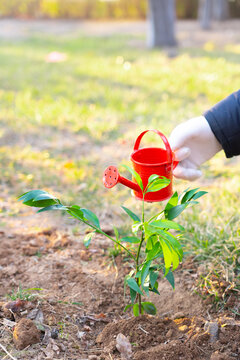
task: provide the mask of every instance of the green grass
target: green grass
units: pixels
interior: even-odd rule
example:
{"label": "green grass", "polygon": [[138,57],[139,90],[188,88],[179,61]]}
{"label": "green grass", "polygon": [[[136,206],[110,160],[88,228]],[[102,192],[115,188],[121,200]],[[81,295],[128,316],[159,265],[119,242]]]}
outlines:
{"label": "green grass", "polygon": [[[130,197],[130,191],[120,185],[109,191],[102,186],[101,179],[104,168],[112,163],[117,165],[127,162],[137,135],[146,128],[157,128],[168,136],[175,125],[188,118],[199,115],[230,93],[239,88],[239,53],[230,43],[226,50],[216,48],[212,52],[201,49],[181,49],[178,57],[169,59],[164,52],[137,48],[130,45],[136,38],[128,36],[115,36],[104,38],[79,37],[57,38],[44,36],[21,40],[0,42],[0,178],[0,199],[6,203],[0,209],[1,223],[5,223],[10,215],[15,216],[25,211],[19,204],[15,212],[17,195],[39,187],[54,193],[64,201],[84,205],[102,215],[112,213],[117,225],[121,202],[139,210],[140,204]],[[204,167],[204,179],[195,183],[210,193],[201,200],[197,209],[188,211],[181,219],[187,228],[186,248],[195,258],[222,273],[232,281],[239,281],[240,265],[239,240],[239,216],[240,164],[238,159],[226,160],[223,154],[219,154]],[[52,51],[66,52],[67,60],[57,64],[45,63],[45,56]],[[158,144],[160,140],[154,135],[147,135],[143,144],[153,143]],[[185,182],[175,181],[175,189],[182,190],[190,185]],[[159,204],[147,206],[149,212]],[[119,225],[125,218],[120,215]]]}

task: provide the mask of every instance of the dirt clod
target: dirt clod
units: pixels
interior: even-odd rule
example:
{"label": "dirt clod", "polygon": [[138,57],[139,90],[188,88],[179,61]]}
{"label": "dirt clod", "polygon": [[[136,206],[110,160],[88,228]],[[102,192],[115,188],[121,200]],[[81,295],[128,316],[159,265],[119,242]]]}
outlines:
{"label": "dirt clod", "polygon": [[13,339],[15,346],[18,350],[21,350],[25,348],[30,345],[41,342],[40,341],[40,332],[32,320],[24,318],[22,318],[17,324],[14,330],[13,335]]}

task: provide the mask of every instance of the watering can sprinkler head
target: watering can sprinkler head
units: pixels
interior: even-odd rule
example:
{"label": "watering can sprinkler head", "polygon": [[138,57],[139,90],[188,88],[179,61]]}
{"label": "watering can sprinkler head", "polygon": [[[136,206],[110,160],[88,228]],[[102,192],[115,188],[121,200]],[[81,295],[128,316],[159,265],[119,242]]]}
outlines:
{"label": "watering can sprinkler head", "polygon": [[106,188],[110,188],[114,187],[118,183],[120,183],[136,191],[141,191],[140,187],[135,183],[121,176],[120,175],[116,166],[110,166],[104,170],[103,183]]}
{"label": "watering can sprinkler head", "polygon": [[[174,158],[174,154],[171,149],[167,139],[159,130],[146,130],[140,134],[136,140],[133,151],[130,157],[133,165],[134,170],[140,175],[143,185],[144,190],[148,184],[148,180],[151,175],[155,174],[161,177],[165,177],[170,180],[170,184],[166,187],[158,191],[146,193],[143,197],[143,192],[135,180],[131,181],[121,176],[115,166],[109,166],[104,172],[103,183],[106,188],[113,188],[118,182],[132,189],[136,198],[141,199],[144,197],[144,201],[153,202],[159,202],[168,199],[173,194],[172,187],[173,169],[177,166],[178,162]],[[153,147],[139,148],[141,140],[144,134],[149,131],[153,131],[160,136],[166,148]]]}

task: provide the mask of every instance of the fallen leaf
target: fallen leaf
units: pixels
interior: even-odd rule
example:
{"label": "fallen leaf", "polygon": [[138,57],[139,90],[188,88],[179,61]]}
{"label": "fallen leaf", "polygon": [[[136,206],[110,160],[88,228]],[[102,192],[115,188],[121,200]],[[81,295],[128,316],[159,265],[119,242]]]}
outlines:
{"label": "fallen leaf", "polygon": [[45,327],[45,331],[44,336],[42,340],[42,342],[44,345],[48,345],[51,338],[51,330],[47,327]]}
{"label": "fallen leaf", "polygon": [[90,326],[86,325],[84,325],[83,329],[88,332],[90,332],[92,330]]}
{"label": "fallen leaf", "polygon": [[6,326],[12,328],[16,325],[16,322],[9,320],[5,318],[4,318],[2,322],[4,326]]}
{"label": "fallen leaf", "polygon": [[96,314],[95,317],[97,319],[105,318],[107,316],[103,313],[99,313],[101,314]]}
{"label": "fallen leaf", "polygon": [[31,310],[27,316],[27,318],[31,319],[32,320],[36,321],[40,323],[43,323],[44,319],[43,313],[40,309],[36,308],[35,307],[32,311]]}
{"label": "fallen leaf", "polygon": [[55,355],[59,355],[60,351],[59,347],[56,345],[53,339],[50,339],[50,341],[46,348],[46,349],[43,350],[43,351],[47,357],[47,358],[51,359],[55,359],[54,358]]}

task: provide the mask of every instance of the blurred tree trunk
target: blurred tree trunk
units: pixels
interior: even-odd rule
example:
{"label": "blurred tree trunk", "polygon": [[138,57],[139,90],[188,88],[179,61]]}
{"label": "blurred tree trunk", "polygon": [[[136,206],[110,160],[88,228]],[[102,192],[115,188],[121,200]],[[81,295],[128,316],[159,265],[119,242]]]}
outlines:
{"label": "blurred tree trunk", "polygon": [[174,46],[177,44],[175,36],[175,20],[176,16],[175,11],[175,0],[149,0],[148,5],[149,3],[148,16],[148,46],[152,48],[156,47],[169,46]]}
{"label": "blurred tree trunk", "polygon": [[202,29],[206,30],[210,29],[211,25],[212,4],[212,2],[214,0],[199,0],[198,18]]}
{"label": "blurred tree trunk", "polygon": [[214,20],[221,21],[223,21],[229,18],[230,17],[229,10],[229,4],[228,0],[213,0],[212,16]]}
{"label": "blurred tree trunk", "polygon": [[91,18],[93,6],[93,2],[92,0],[88,0],[87,4],[86,2],[85,13],[85,18],[87,18],[87,19]]}
{"label": "blurred tree trunk", "polygon": [[202,29],[210,29],[211,25],[211,20],[223,21],[229,18],[229,4],[228,0],[199,0],[198,16],[201,26]]}

